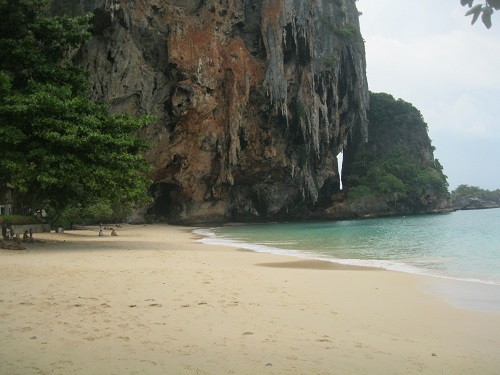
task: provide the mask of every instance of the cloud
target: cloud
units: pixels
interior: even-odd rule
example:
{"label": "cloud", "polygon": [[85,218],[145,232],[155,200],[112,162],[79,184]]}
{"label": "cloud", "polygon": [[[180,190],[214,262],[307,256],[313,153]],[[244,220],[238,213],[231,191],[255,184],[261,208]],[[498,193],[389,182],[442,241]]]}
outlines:
{"label": "cloud", "polygon": [[452,188],[461,182],[492,189],[500,187],[500,176],[492,172],[500,162],[500,149],[498,145],[500,138],[500,63],[500,11],[493,14],[493,26],[489,31],[479,21],[474,26],[470,26],[470,19],[463,16],[468,8],[461,7],[459,0],[442,1],[430,0],[358,0],[357,5],[359,10],[363,12],[360,21],[366,49],[368,83],[371,91],[386,92],[411,103],[420,110],[429,127],[429,133],[436,150],[435,156],[441,159]]}
{"label": "cloud", "polygon": [[500,139],[500,109],[497,103],[500,96],[500,49],[500,37],[494,34],[460,30],[453,30],[440,33],[417,34],[403,40],[400,36],[388,36],[379,34],[366,36],[367,72],[370,90],[377,92],[387,92],[412,103],[420,110],[432,130],[446,132],[453,131],[469,137],[482,138],[494,137]]}
{"label": "cloud", "polygon": [[[358,9],[363,13],[360,19],[363,34],[393,36],[403,39],[410,39],[416,36],[423,36],[441,32],[450,28],[453,23],[460,22],[467,25],[467,21],[463,19],[464,9],[460,5],[458,0],[445,1],[427,0],[421,0],[417,1],[411,0],[360,0],[357,4]],[[459,20],[457,15],[461,11],[462,18]]]}
{"label": "cloud", "polygon": [[483,88],[496,88],[500,86],[500,74],[497,74],[500,63],[500,54],[498,48],[500,44],[500,39],[493,37],[485,37],[461,31],[454,31],[447,34],[434,35],[409,41],[383,36],[367,36],[366,41],[366,50],[368,66],[368,77],[374,80],[387,79],[394,75],[392,85],[411,85],[415,88],[450,85],[457,88],[461,87],[465,90]]}
{"label": "cloud", "polygon": [[488,108],[487,104],[476,97],[466,94],[458,96],[454,101],[442,101],[427,109],[426,114],[426,121],[433,124],[432,129],[434,133],[442,132],[440,133],[454,132],[455,135],[461,135],[474,138],[493,139],[500,139],[498,116]]}
{"label": "cloud", "polygon": [[497,72],[500,66],[500,53],[485,53],[493,46],[500,45],[495,37],[480,37],[460,31],[455,31],[444,35],[435,35],[406,42],[392,38],[377,36],[367,38],[367,70],[369,86],[372,91],[384,91],[410,102],[420,109],[427,122],[436,130],[458,132],[468,136],[484,138],[492,136],[500,138],[499,125],[500,111],[497,102],[500,97],[500,76]]}

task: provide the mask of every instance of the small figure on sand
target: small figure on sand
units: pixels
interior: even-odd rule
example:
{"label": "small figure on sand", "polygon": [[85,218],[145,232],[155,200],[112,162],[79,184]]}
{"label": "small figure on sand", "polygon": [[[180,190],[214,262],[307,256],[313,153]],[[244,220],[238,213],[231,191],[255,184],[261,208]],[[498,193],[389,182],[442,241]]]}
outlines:
{"label": "small figure on sand", "polygon": [[33,237],[33,233],[31,227],[30,230],[25,230],[24,234],[23,235],[22,242],[27,242],[32,243],[37,242]]}
{"label": "small figure on sand", "polygon": [[117,236],[117,232],[113,229],[112,228],[111,235],[112,236]]}
{"label": "small figure on sand", "polygon": [[99,236],[103,236],[103,232],[101,228],[99,231],[98,237]]}

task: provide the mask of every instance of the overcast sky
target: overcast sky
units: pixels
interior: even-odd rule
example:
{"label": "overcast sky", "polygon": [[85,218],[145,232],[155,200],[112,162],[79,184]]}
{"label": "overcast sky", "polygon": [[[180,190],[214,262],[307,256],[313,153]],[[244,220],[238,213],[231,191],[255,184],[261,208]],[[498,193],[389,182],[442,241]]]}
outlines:
{"label": "overcast sky", "polygon": [[360,18],[361,30],[366,43],[367,73],[370,90],[374,92],[386,92],[411,103],[420,110],[429,128],[430,137],[436,149],[435,156],[441,163],[447,176],[451,191],[461,184],[472,185],[491,190],[500,189],[500,11],[493,14],[493,27],[488,31],[479,19],[474,26],[470,26],[470,17],[463,16],[468,9],[461,6],[459,0],[359,0],[357,4],[358,10],[363,13]]}

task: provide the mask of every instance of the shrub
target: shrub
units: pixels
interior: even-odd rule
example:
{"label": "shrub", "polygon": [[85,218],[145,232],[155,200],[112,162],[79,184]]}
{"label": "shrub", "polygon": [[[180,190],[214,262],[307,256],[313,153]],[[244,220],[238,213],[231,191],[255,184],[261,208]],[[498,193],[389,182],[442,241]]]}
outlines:
{"label": "shrub", "polygon": [[34,216],[12,215],[3,215],[5,216],[0,216],[0,224],[13,225],[21,225],[36,224],[40,222]]}

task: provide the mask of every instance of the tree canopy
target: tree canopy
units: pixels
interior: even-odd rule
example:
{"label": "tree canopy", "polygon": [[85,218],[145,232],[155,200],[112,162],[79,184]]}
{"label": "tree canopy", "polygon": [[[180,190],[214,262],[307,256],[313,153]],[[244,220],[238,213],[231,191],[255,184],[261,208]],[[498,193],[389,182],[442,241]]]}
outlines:
{"label": "tree canopy", "polygon": [[60,213],[70,206],[86,207],[102,201],[118,207],[147,199],[148,180],[146,176],[148,164],[142,154],[147,147],[146,143],[135,135],[138,130],[152,122],[152,118],[145,116],[137,119],[127,114],[110,114],[106,105],[93,102],[87,72],[71,62],[71,54],[90,37],[91,16],[77,17],[52,17],[47,14],[49,0],[0,0],[0,188],[9,184],[14,187],[16,208],[44,209],[54,213]]}

